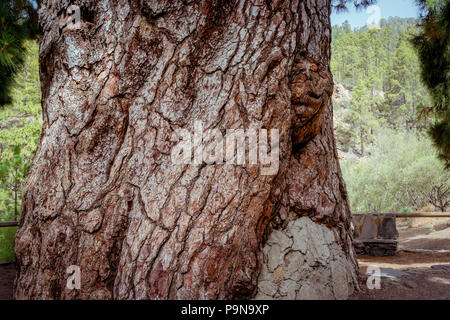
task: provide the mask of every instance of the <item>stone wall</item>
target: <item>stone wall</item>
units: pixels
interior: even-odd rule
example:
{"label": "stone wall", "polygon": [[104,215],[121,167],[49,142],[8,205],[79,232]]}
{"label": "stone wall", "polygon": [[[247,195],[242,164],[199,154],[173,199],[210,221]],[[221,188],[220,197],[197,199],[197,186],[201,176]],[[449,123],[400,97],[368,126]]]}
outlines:
{"label": "stone wall", "polygon": [[271,234],[263,249],[264,259],[262,271],[259,278],[256,299],[294,299],[298,300],[315,299],[347,299],[357,287],[357,277],[353,268],[347,259],[344,252],[335,239],[334,233],[324,225],[317,224],[307,217],[303,217],[289,222],[283,230],[274,230]]}
{"label": "stone wall", "polygon": [[396,226],[396,217],[392,214],[377,214],[373,214],[357,215],[353,215],[352,220],[354,228],[354,243],[355,249],[358,254],[365,254],[375,256],[392,256],[396,254],[397,246],[398,232]]}

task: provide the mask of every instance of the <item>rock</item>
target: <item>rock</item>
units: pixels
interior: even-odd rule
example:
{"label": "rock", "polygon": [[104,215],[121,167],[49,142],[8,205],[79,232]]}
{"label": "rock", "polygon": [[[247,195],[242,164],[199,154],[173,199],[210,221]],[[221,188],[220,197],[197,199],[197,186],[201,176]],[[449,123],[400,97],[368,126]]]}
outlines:
{"label": "rock", "polygon": [[423,271],[408,269],[404,272],[406,272],[411,275],[415,275],[423,273]]}
{"label": "rock", "polygon": [[394,239],[398,239],[398,232],[396,226],[396,217],[394,216],[390,216],[384,215],[378,226],[378,237],[376,238],[383,239],[387,239],[391,240]]}
{"label": "rock", "polygon": [[341,262],[343,261],[331,261],[331,272],[333,285],[333,289],[334,295],[338,300],[342,300],[346,299],[349,295],[349,282],[347,278],[346,266]]}
{"label": "rock", "polygon": [[282,252],[280,246],[276,244],[276,245],[271,246],[269,251],[267,255],[268,263],[269,270],[273,272],[283,261]]}
{"label": "rock", "polygon": [[371,246],[370,250],[368,251],[370,255],[377,256],[395,256],[397,248],[397,242],[393,242],[395,243],[385,243],[383,244],[377,243]]}
{"label": "rock", "polygon": [[305,283],[300,289],[298,293],[296,295],[296,300],[316,300],[321,298],[317,290],[314,286],[309,284],[310,283]]}
{"label": "rock", "polygon": [[[356,274],[352,266],[348,261],[342,248],[335,240],[333,231],[323,225],[317,224],[307,217],[303,217],[291,221],[281,230],[270,235],[263,249],[265,258],[261,273],[258,280],[258,290],[255,299],[267,299],[267,295],[275,299],[347,299],[353,292],[357,284]],[[288,239],[289,247],[282,251],[278,244],[280,239]],[[280,236],[279,232],[283,232],[286,237]],[[279,239],[274,242],[274,238]]]}
{"label": "rock", "polygon": [[277,290],[277,287],[273,282],[269,281],[261,281],[258,286],[258,290],[266,295],[270,296],[274,296]]}
{"label": "rock", "polygon": [[416,284],[414,281],[409,280],[405,280],[403,283],[404,286],[410,288],[414,289],[417,288],[418,288],[417,282]]}
{"label": "rock", "polygon": [[394,240],[398,238],[398,232],[396,226],[396,220],[395,216],[391,215],[383,214],[369,214],[365,215],[356,215],[352,217],[352,221],[355,227],[355,233],[354,235],[356,239],[363,240],[381,239]]}
{"label": "rock", "polygon": [[279,285],[284,278],[284,272],[282,267],[279,267],[274,271],[273,276],[273,280],[275,284]]}
{"label": "rock", "polygon": [[352,222],[355,227],[354,232],[354,243],[356,254],[365,254],[375,256],[392,256],[396,254],[397,246],[398,232],[396,226],[396,220],[395,216],[386,214],[369,214],[365,215],[356,215],[352,217]]}
{"label": "rock", "polygon": [[297,284],[295,281],[288,279],[287,280],[283,280],[280,284],[280,294],[287,297],[292,300],[295,299],[296,295],[295,293],[297,288]]}
{"label": "rock", "polygon": [[[303,271],[308,272],[310,268],[299,268],[299,266],[305,265],[305,260],[304,255],[300,253],[295,251],[290,251],[285,257],[284,262],[285,264],[284,273],[286,277],[297,280],[298,274],[298,273]],[[302,270],[305,269],[307,270]]]}
{"label": "rock", "polygon": [[271,235],[270,239],[268,240],[272,246],[273,245],[275,244],[279,246],[281,251],[283,251],[292,246],[293,241],[284,233],[278,230],[274,230]]}
{"label": "rock", "polygon": [[366,216],[363,223],[358,239],[364,240],[369,239],[376,239],[378,235],[378,227],[375,223],[374,219],[370,216]]}
{"label": "rock", "polygon": [[364,254],[374,256],[394,256],[397,251],[398,242],[395,240],[354,240],[355,251],[359,254]]}
{"label": "rock", "polygon": [[450,272],[450,264],[444,264],[440,265],[433,265],[432,264],[431,269],[436,270],[441,270]]}
{"label": "rock", "polygon": [[382,277],[396,279],[406,276],[408,276],[408,273],[404,271],[390,268],[383,268],[382,267],[380,276]]}
{"label": "rock", "polygon": [[294,227],[289,230],[293,236],[294,240],[292,248],[293,250],[297,250],[304,254],[306,254],[307,248],[307,240],[306,242],[307,236],[307,232],[306,228],[305,228]]}
{"label": "rock", "polygon": [[361,255],[362,255],[366,254],[364,243],[360,241],[354,240],[353,245],[354,243],[354,247],[356,254]]}

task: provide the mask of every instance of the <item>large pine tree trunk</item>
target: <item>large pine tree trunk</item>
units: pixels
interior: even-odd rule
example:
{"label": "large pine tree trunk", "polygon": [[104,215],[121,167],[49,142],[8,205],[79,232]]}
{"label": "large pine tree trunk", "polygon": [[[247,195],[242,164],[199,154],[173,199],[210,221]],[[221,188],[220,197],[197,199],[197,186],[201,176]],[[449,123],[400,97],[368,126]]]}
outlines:
{"label": "large pine tree trunk", "polygon": [[[22,216],[15,247],[19,268],[15,286],[15,298],[114,299],[164,299],[283,298],[345,298],[355,287],[356,261],[351,241],[349,205],[338,162],[332,127],[331,99],[333,83],[329,67],[331,34],[329,0],[289,1],[218,1],[84,0],[74,1],[81,7],[81,27],[60,29],[59,20],[67,1],[46,0],[39,15],[43,33],[40,55],[44,123],[38,149],[24,190]],[[233,129],[280,129],[280,160],[278,173],[271,175],[261,175],[262,165],[198,164],[174,165],[169,154],[176,143],[172,135],[175,129],[193,129],[195,121],[201,121],[204,128]],[[66,289],[66,267],[77,264],[81,269],[81,290]]]}

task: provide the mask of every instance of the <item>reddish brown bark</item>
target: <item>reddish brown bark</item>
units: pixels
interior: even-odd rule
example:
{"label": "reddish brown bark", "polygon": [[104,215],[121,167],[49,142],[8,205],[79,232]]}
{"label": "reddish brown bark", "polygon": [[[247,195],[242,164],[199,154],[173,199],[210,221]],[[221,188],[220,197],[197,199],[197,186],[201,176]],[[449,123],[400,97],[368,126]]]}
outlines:
{"label": "reddish brown bark", "polygon": [[[81,29],[59,29],[59,14],[65,10],[61,1],[44,1],[40,19],[43,31],[40,54],[44,125],[39,145],[24,192],[22,215],[15,247],[19,270],[15,286],[15,298],[74,299],[168,299],[179,298],[202,299],[249,298],[255,295],[263,261],[262,249],[273,228],[279,229],[296,218],[306,216],[330,229],[352,267],[356,266],[351,242],[348,200],[338,164],[332,128],[331,96],[333,84],[329,66],[331,31],[329,18],[331,1],[128,1],[74,1],[81,7]],[[181,128],[191,129],[199,119],[205,128],[234,129],[280,129],[280,168],[275,176],[260,175],[261,165],[172,165],[170,157],[173,130]],[[66,290],[66,267],[80,265],[82,277],[80,290]]]}

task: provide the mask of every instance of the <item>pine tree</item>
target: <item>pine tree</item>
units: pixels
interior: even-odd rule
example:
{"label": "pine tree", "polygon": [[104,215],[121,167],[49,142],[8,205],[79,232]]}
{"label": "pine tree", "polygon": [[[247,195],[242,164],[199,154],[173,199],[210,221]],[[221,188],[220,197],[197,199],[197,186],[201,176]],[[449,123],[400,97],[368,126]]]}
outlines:
{"label": "pine tree", "polygon": [[26,159],[22,153],[21,146],[16,144],[11,151],[13,151],[9,154],[5,152],[2,153],[2,157],[0,160],[0,185],[12,191],[14,199],[14,220],[18,221],[20,205],[20,194],[21,186],[23,182],[27,175],[28,169],[31,163],[30,161]]}
{"label": "pine tree", "polygon": [[33,38],[37,36],[38,29],[37,24],[37,2],[28,0],[2,0],[0,3],[0,107],[11,102],[11,88],[14,82],[14,77],[17,73],[24,62],[25,50],[24,41],[29,38]]}
{"label": "pine tree", "polygon": [[41,110],[40,102],[41,96],[40,91],[38,57],[38,46],[35,40],[28,40],[23,43],[26,50],[24,58],[24,64],[18,71],[14,78],[14,85],[11,89],[10,95],[11,101],[7,108],[0,110],[0,219],[10,220],[18,217],[21,205],[22,184],[27,171],[27,167],[30,163],[36,148],[36,142],[41,130],[40,114]]}
{"label": "pine tree", "polygon": [[358,140],[360,149],[359,151],[362,156],[364,156],[366,152],[366,144],[370,143],[372,139],[373,130],[376,125],[376,120],[373,113],[372,106],[374,103],[370,92],[365,81],[361,80],[357,84],[352,93],[351,105],[353,118],[352,120],[353,128],[354,133]]}
{"label": "pine tree", "polygon": [[26,52],[23,65],[15,77],[15,84],[11,89],[11,99],[12,97],[11,107],[17,110],[18,113],[23,116],[34,116],[35,118],[39,117],[40,111],[40,103],[41,97],[39,76],[38,45],[35,40],[26,40],[24,45]]}
{"label": "pine tree", "polygon": [[450,26],[448,18],[450,15],[450,0],[417,0],[423,12],[423,18],[421,24],[421,32],[412,41],[418,53],[421,65],[421,76],[431,95],[433,102],[433,106],[435,118],[435,122],[429,130],[429,132],[439,152],[440,157],[446,162],[447,167],[450,167],[450,111],[449,107],[450,91],[449,83],[450,81]]}
{"label": "pine tree", "polygon": [[416,128],[417,122],[417,107],[425,101],[426,97],[426,93],[420,83],[420,79],[418,75],[420,71],[417,57],[412,47],[407,39],[407,35],[403,34],[399,41],[389,74],[388,86],[386,94],[386,104],[390,106],[388,109],[388,121],[395,127],[401,126],[407,129],[411,129]]}

